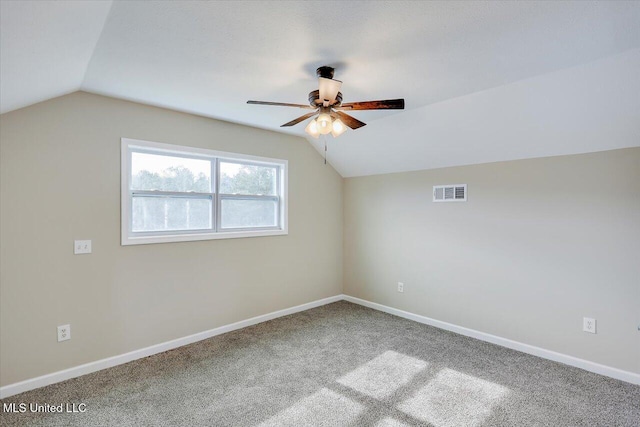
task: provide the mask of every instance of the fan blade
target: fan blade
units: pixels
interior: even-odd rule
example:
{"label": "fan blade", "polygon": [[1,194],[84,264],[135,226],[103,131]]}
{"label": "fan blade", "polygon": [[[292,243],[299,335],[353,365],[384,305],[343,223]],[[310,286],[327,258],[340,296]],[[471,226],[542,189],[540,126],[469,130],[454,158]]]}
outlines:
{"label": "fan blade", "polygon": [[246,102],[248,103],[246,104],[262,105],[283,106],[292,107],[296,107],[306,109],[315,109],[318,107],[313,107],[309,105],[300,104],[286,103],[273,102],[257,101],[250,100]]}
{"label": "fan blade", "polygon": [[328,102],[329,105],[334,102],[343,82],[337,80],[319,77],[319,98],[323,103]]}
{"label": "fan blade", "polygon": [[369,101],[349,103],[343,104],[339,106],[334,108],[342,110],[367,110],[390,109],[404,109],[404,99],[395,99],[391,100],[387,100]]}
{"label": "fan blade", "polygon": [[313,112],[309,113],[299,117],[289,122],[282,125],[280,126],[283,127],[289,127],[297,124],[317,114],[317,110]]}
{"label": "fan blade", "polygon": [[346,125],[350,128],[355,130],[366,125],[366,123],[362,122],[355,118],[347,114],[340,111],[334,111],[333,113],[339,117],[345,125]]}

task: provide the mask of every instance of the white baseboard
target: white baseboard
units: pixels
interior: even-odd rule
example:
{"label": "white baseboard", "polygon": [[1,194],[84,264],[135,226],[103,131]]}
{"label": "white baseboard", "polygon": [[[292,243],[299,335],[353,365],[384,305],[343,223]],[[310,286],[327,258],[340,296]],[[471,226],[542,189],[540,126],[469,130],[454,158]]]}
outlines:
{"label": "white baseboard", "polygon": [[334,296],[259,316],[159,344],[52,373],[0,387],[0,399],[49,385],[153,355],[229,332],[281,317],[343,300],[425,324],[540,357],[634,384],[640,385],[640,374],[630,372],[607,366],[515,341],[467,328],[390,307],[347,295]]}
{"label": "white baseboard", "polygon": [[543,358],[579,368],[602,375],[634,384],[640,385],[640,374],[622,370],[553,351],[515,341],[486,333],[445,322],[394,308],[347,295],[343,295],[344,300],[380,311],[425,324],[481,340]]}
{"label": "white baseboard", "polygon": [[334,296],[266,314],[191,335],[115,356],[88,363],[60,371],[0,387],[0,399],[31,390],[115,366],[163,352],[209,338],[270,320],[310,309],[342,300],[342,295]]}

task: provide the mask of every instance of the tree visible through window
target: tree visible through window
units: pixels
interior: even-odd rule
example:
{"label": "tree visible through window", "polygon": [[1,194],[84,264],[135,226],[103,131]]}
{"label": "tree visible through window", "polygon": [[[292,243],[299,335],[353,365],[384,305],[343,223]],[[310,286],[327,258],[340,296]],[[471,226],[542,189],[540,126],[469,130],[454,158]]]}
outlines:
{"label": "tree visible through window", "polygon": [[233,168],[227,166],[232,164],[223,162],[221,167],[222,173],[220,189],[220,193],[231,194],[275,195],[276,177],[276,172],[275,168],[240,164],[237,165],[237,172],[233,173]]}
{"label": "tree visible through window", "polygon": [[277,203],[277,167],[250,165],[226,162],[220,161],[221,174],[220,183],[221,211],[221,228],[270,227],[276,226],[278,204]]}
{"label": "tree visible through window", "polygon": [[187,230],[212,229],[212,205],[213,201],[211,181],[212,171],[212,160],[181,157],[144,152],[132,152],[131,157],[132,172],[131,187],[133,191],[132,208],[132,232],[143,232]]}
{"label": "tree visible through window", "polygon": [[165,188],[172,188],[176,191],[187,191],[210,192],[211,186],[211,179],[202,172],[195,176],[193,172],[184,166],[178,166],[176,167],[170,167],[166,169],[161,173],[142,170],[133,176],[132,185],[133,188],[151,190]]}

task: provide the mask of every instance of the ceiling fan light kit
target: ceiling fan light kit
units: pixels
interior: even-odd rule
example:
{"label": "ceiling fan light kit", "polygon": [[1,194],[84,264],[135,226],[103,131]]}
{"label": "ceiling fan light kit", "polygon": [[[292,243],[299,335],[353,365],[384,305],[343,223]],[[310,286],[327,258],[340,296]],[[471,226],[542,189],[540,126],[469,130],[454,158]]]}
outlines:
{"label": "ceiling fan light kit", "polygon": [[319,89],[309,93],[309,106],[300,104],[258,101],[246,101],[250,104],[296,107],[306,109],[313,109],[313,111],[280,126],[283,127],[290,127],[317,115],[318,117],[311,119],[304,131],[315,139],[321,134],[325,135],[331,133],[334,138],[344,133],[347,127],[355,130],[367,124],[343,112],[343,110],[367,110],[390,109],[404,109],[404,99],[400,99],[358,102],[342,104],[341,81],[333,79],[334,68],[327,66],[323,66],[316,69]]}

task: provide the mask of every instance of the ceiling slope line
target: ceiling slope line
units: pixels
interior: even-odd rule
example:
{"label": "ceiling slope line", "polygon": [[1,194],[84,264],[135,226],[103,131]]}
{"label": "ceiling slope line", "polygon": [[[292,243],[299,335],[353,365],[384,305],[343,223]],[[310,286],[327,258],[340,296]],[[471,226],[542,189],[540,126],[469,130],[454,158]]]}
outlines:
{"label": "ceiling slope line", "polygon": [[109,9],[105,16],[105,17],[102,23],[99,35],[96,40],[92,49],[90,58],[88,60],[83,73],[82,80],[77,90],[84,90],[85,82],[88,70],[92,62],[95,55],[97,46],[102,38],[105,30],[106,25],[112,13],[114,2],[114,0],[108,0],[109,4]]}

